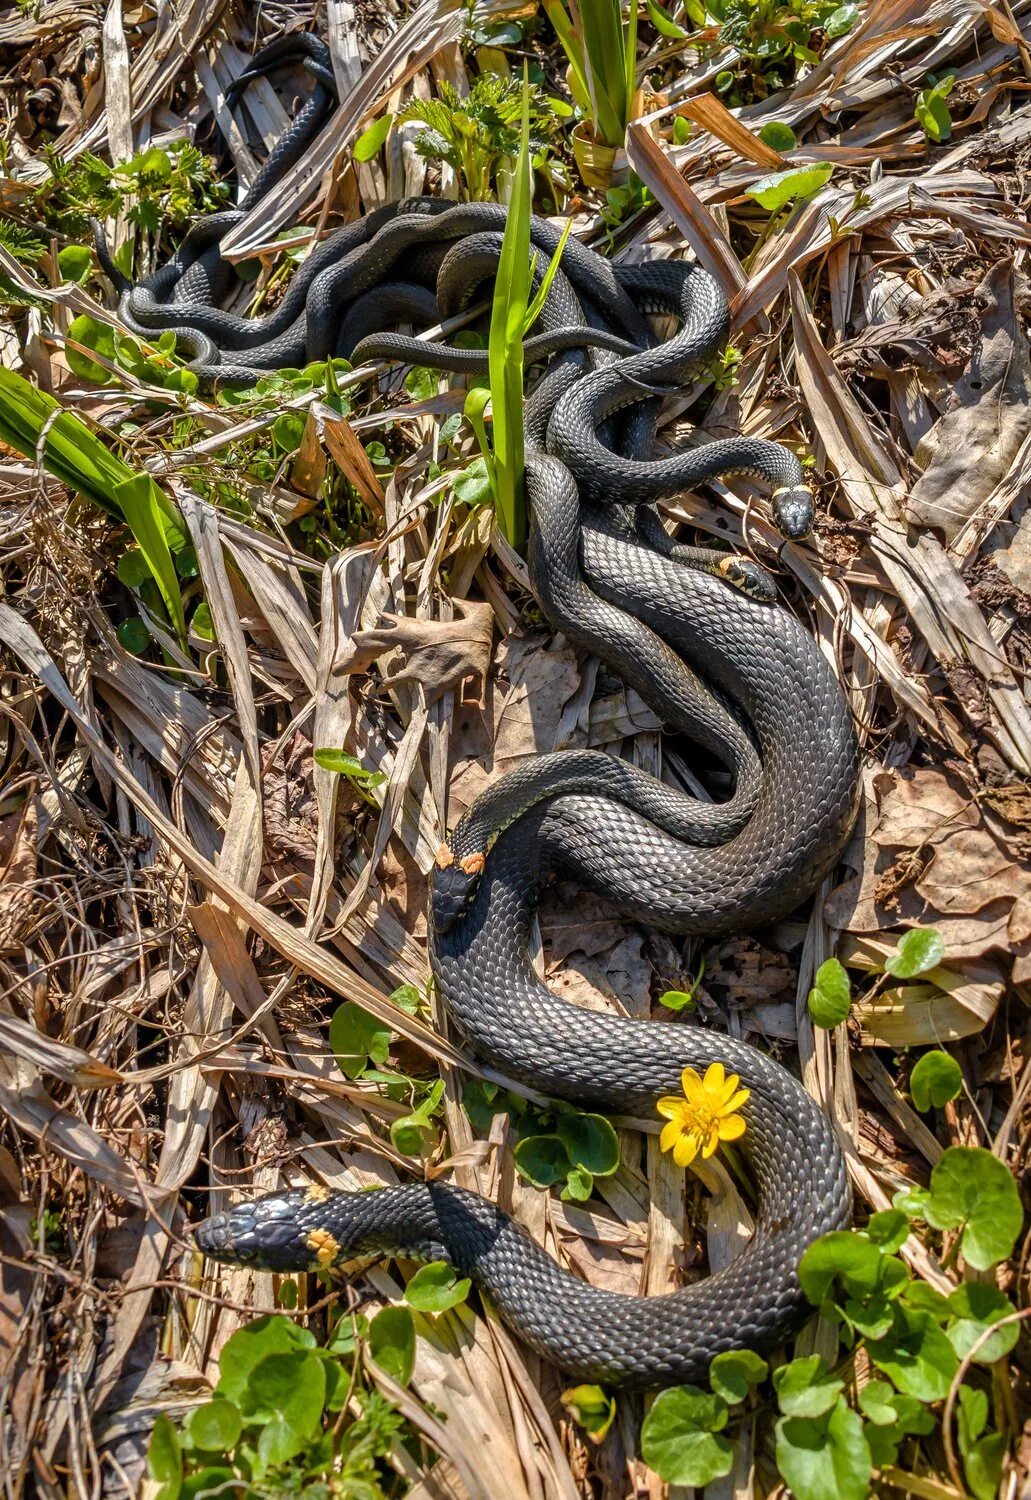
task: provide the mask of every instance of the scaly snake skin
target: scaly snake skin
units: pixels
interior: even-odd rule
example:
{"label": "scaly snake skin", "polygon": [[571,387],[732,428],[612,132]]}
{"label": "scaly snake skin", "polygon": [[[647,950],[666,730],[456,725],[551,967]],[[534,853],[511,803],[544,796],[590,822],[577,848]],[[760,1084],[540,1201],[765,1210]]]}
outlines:
{"label": "scaly snake skin", "polygon": [[[532,517],[529,562],[534,591],[552,624],[619,670],[673,727],[722,761],[734,790],[725,802],[700,802],[604,754],[584,750],[539,757],[490,787],[439,853],[431,905],[431,968],[448,1012],[473,1053],[537,1092],[590,1109],[653,1117],[659,1096],[679,1092],[681,1069],[722,1061],[750,1091],[741,1146],[757,1191],[756,1232],[736,1261],[703,1282],[659,1298],[630,1297],[596,1289],[562,1268],[494,1203],[439,1181],[353,1194],[314,1188],[243,1203],[197,1227],[196,1244],[214,1258],[282,1271],[321,1269],[376,1252],[445,1260],[475,1280],[505,1323],[542,1355],[576,1377],[638,1388],[704,1379],[713,1355],[728,1349],[776,1347],[805,1316],[797,1263],[814,1237],[848,1222],[850,1200],[843,1160],[829,1121],[792,1075],[753,1046],[696,1025],[642,1021],[585,1011],[561,1001],[538,979],[527,956],[531,924],[543,887],[557,873],[605,895],[622,914],[673,933],[713,936],[772,921],[794,909],[836,861],[852,824],[858,753],[850,716],[831,668],[796,617],[771,602],[770,581],[748,560],[673,544],[644,504],[704,479],[744,469],[765,481],[784,535],[805,535],[813,506],[796,458],[775,444],[736,438],[660,459],[650,457],[657,392],[683,383],[725,338],[728,310],[718,285],[698,267],[664,263],[619,269],[570,240],[528,357],[553,356],[526,401],[527,491]],[[467,370],[483,364],[390,332],[385,323],[468,304],[494,266],[506,212],[496,204],[451,205],[418,199],[386,208],[332,235],[304,262],[276,312],[249,322],[214,305],[227,276],[215,253],[221,229],[195,228],[174,261],[142,287],[121,289],[123,316],[142,330],[172,326],[199,340],[205,377],[253,379],[257,370],[339,351],[342,328],[359,357],[386,357]],[[255,58],[248,77],[303,56],[324,86],[318,43]],[[553,225],[533,220],[536,280],[559,241]],[[656,345],[645,320],[655,310],[677,314],[678,333]]]}

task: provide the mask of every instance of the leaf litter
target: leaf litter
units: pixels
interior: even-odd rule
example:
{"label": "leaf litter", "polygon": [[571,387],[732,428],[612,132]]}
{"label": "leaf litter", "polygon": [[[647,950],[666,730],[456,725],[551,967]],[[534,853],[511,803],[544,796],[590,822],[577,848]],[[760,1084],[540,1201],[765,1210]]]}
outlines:
{"label": "leaf litter", "polygon": [[[75,374],[74,316],[118,324],[98,285],[62,282],[55,256],[76,238],[49,226],[31,264],[0,234],[0,363],[27,376],[175,494],[197,559],[186,643],[141,603],[146,659],[113,628],[134,608],[116,570],[132,538],[6,445],[0,451],[0,958],[2,1263],[0,1329],[5,1495],[137,1492],[158,1414],[184,1417],[208,1392],[221,1348],[251,1314],[285,1305],[271,1275],[199,1266],[186,1225],[245,1192],[296,1184],[370,1188],[436,1172],[496,1198],[563,1262],[600,1286],[659,1294],[728,1262],[751,1222],[733,1181],[715,1160],[687,1181],[657,1149],[657,1122],[620,1121],[621,1165],[581,1204],[539,1192],[513,1170],[516,1129],[499,1107],[483,1141],[460,1102],[476,1069],[449,1039],[426,994],[424,899],[436,844],[488,781],[541,751],[590,743],[690,786],[692,771],[637,696],[540,627],[521,567],[476,502],[469,433],[441,434],[457,403],[443,391],[367,390],[345,373],[336,402],[293,387],[254,407],[213,406],[187,391],[174,412],[145,364],[100,387]],[[560,886],[539,917],[548,981],[578,1003],[683,1024],[718,1022],[797,1063],[840,1129],[861,1210],[886,1208],[900,1182],[924,1187],[949,1146],[987,1146],[1025,1181],[1031,1128],[1028,1063],[1031,579],[1028,295],[1031,7],[874,0],[786,88],[727,105],[718,81],[742,66],[734,46],[641,44],[649,90],[627,137],[628,159],[651,200],[614,231],[589,193],[569,198],[577,234],[627,260],[695,256],[720,279],[732,304],[735,378],[666,404],[661,439],[676,445],[745,430],[811,451],[822,510],[811,546],[782,546],[744,479],[665,504],[667,523],[755,550],[836,664],[867,752],[860,820],[837,877],[792,922],[708,948],[647,934]],[[186,136],[205,143],[255,40],[234,8],[191,1],[167,8],[65,0],[19,7],[0,22],[8,131],[0,180],[3,226],[36,226],[33,193],[54,168]],[[569,1419],[559,1378],[493,1322],[460,1305],[420,1321],[409,1389],[370,1363],[369,1376],[426,1438],[420,1461],[394,1450],[412,1496],[674,1496],[641,1457],[638,1399],[618,1397],[616,1420],[597,1444]],[[328,129],[225,242],[235,259],[261,258],[262,296],[275,295],[278,257],[323,228],[405,194],[455,188],[413,148],[409,125],[362,163],[350,151],[365,126],[444,81],[466,90],[471,68],[464,12],[432,0],[418,8],[329,6],[322,22],[344,98]],[[395,1150],[388,1130],[402,1106],[371,1079],[346,1080],[331,1055],[328,1021],[341,1000],[357,1001],[391,1035],[390,1065],[422,1084],[444,1079],[436,1145],[424,1161]],[[241,184],[288,120],[293,96],[263,83],[227,142]],[[773,1493],[773,1429],[758,1424],[735,1437],[733,1474],[709,1486],[714,1497]],[[817,968],[834,952],[864,991],[835,1033],[813,1028],[804,1002]],[[964,1089],[930,1113],[916,1109],[908,1047],[941,1048],[960,1068]],[[884,969],[903,932],[931,926],[945,943],[941,964],[897,982]],[[1008,1495],[1027,1483],[1025,1356],[1017,1346]],[[410,1268],[387,1262],[356,1283],[366,1312],[401,1303]],[[929,140],[917,118],[919,93],[952,68],[948,138]],[[926,1449],[911,1493],[958,1496],[949,1450]],[[898,1252],[929,1286],[948,1294],[956,1273],[912,1235]],[[999,1272],[1018,1308],[1028,1303],[1026,1254]],[[795,1351],[835,1359],[827,1325],[810,1326]],[[261,42],[295,26],[295,12],[277,5],[261,16]],[[130,238],[127,200],[109,225],[115,247]],[[158,256],[157,225],[136,232],[142,258]],[[657,1003],[668,990],[693,996],[677,1016]],[[326,747],[348,756],[345,773],[317,764]]]}

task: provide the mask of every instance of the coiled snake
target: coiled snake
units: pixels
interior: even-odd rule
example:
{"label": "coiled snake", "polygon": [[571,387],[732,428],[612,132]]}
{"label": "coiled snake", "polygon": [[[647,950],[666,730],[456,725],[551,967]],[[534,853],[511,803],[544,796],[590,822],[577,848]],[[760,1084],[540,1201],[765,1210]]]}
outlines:
{"label": "coiled snake", "polygon": [[[527,490],[532,516],[529,562],[533,588],[547,617],[577,645],[597,653],[650,701],[669,727],[691,737],[725,765],[735,790],[716,804],[689,797],[616,758],[583,749],[541,756],[491,786],[442,847],[434,874],[431,931],[432,972],[450,1017],[475,1055],[541,1094],[591,1108],[653,1118],[658,1096],[678,1092],[682,1068],[722,1061],[749,1090],[742,1147],[758,1193],[755,1234],[735,1261],[700,1283],[659,1298],[630,1297],[596,1289],[562,1268],[494,1203],[438,1180],[361,1193],[309,1190],[275,1194],[208,1219],[195,1230],[197,1246],[217,1259],[278,1270],[321,1269],[376,1252],[446,1260],[475,1281],[502,1319],[541,1354],[575,1376],[638,1388],[702,1379],[718,1351],[780,1344],[805,1314],[797,1261],[816,1235],[848,1222],[849,1194],[842,1156],[827,1118],[793,1076],[753,1046],[696,1025],[642,1021],[586,1011],[561,1001],[539,980],[527,956],[531,922],[543,885],[557,872],[607,896],[622,913],[673,933],[712,936],[769,922],[794,909],[837,859],[852,823],[858,755],[850,716],[832,671],[803,625],[773,601],[770,578],[748,559],[673,543],[647,502],[710,478],[745,469],[764,480],[780,530],[795,538],[809,530],[813,506],[797,458],[774,443],[732,438],[659,459],[651,457],[657,393],[682,383],[717,351],[729,324],[719,285],[699,267],[665,262],[621,269],[570,240],[545,305],[530,359],[552,355],[526,401]],[[301,266],[277,312],[251,323],[214,305],[232,277],[217,255],[218,240],[240,211],[194,228],[172,262],[139,288],[121,287],[123,318],[142,332],[172,326],[191,339],[204,377],[253,380],[258,370],[338,353],[480,369],[484,355],[411,340],[384,325],[462,310],[495,266],[505,209],[418,200],[380,210],[329,237]],[[256,57],[246,77],[301,58],[325,85],[329,59],[311,37]],[[553,225],[532,221],[536,278],[559,242]],[[677,315],[678,333],[656,344],[646,318],[659,310]]]}

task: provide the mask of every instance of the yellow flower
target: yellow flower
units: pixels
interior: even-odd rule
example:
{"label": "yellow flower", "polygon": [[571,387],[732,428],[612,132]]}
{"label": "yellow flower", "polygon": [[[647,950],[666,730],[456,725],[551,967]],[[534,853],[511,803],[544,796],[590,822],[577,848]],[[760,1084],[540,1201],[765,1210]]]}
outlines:
{"label": "yellow flower", "polygon": [[750,1096],[750,1089],[739,1089],[739,1075],[726,1076],[723,1064],[716,1061],[709,1066],[703,1079],[692,1067],[685,1067],[682,1076],[683,1096],[666,1096],[657,1102],[658,1113],[669,1121],[661,1131],[660,1144],[662,1151],[672,1150],[676,1164],[684,1168],[700,1153],[706,1159],[714,1154],[720,1142],[738,1139],[745,1133],[746,1122],[737,1112]]}

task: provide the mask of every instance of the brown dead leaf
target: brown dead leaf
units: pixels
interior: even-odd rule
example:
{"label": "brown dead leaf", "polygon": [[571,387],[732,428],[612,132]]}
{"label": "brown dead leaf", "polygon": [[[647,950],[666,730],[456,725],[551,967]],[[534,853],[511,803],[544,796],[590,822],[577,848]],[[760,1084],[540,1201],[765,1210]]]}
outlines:
{"label": "brown dead leaf", "polygon": [[0,954],[12,953],[20,949],[38,906],[38,897],[34,887],[37,869],[37,839],[38,809],[35,797],[30,797],[20,810],[0,820]]}
{"label": "brown dead leaf", "polygon": [[915,457],[926,460],[925,471],[914,487],[906,505],[907,518],[915,524],[939,529],[950,543],[1004,477],[1016,453],[1031,428],[1031,359],[1015,306],[1025,286],[1010,260],[996,263],[975,294],[984,302],[979,339],[968,368],[955,387],[955,402],[928,435]]}
{"label": "brown dead leaf", "polygon": [[863,872],[838,886],[827,899],[826,914],[832,926],[853,933],[872,933],[900,926],[936,926],[945,942],[947,962],[981,957],[991,951],[1024,951],[1031,928],[1031,870],[957,774],[931,767],[890,771],[878,767],[865,776],[863,813],[846,862]]}
{"label": "brown dead leaf", "polygon": [[483,685],[490,662],[493,631],[493,612],[489,604],[457,599],[453,602],[460,617],[452,621],[433,621],[391,614],[383,614],[384,624],[356,632],[353,638],[354,655],[339,668],[346,672],[363,672],[380,657],[395,652],[401,653],[403,664],[399,670],[383,678],[382,685],[389,688],[405,682],[422,682],[428,706],[448,691],[472,677]]}

